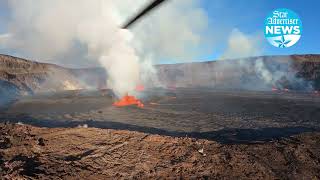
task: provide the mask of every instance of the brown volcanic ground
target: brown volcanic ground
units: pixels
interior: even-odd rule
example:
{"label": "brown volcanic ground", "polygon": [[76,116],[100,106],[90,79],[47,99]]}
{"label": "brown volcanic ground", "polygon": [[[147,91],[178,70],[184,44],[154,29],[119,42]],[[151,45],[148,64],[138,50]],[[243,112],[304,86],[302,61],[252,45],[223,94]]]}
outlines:
{"label": "brown volcanic ground", "polygon": [[257,144],[223,144],[213,141],[154,135],[129,131],[89,128],[38,128],[24,125],[0,124],[0,179],[123,179],[176,179],[180,178],[189,179],[319,179],[320,165],[320,133],[306,133],[279,140]]}
{"label": "brown volcanic ground", "polygon": [[[14,178],[40,178],[93,179],[116,178],[129,179],[136,178],[140,179],[153,178],[236,178],[279,179],[319,178],[320,162],[320,131],[320,94],[288,92],[218,91],[188,88],[184,89],[179,88],[175,91],[148,90],[144,94],[145,109],[134,107],[118,108],[112,106],[113,98],[109,96],[102,96],[100,92],[71,91],[60,93],[22,98],[0,114],[0,138],[1,176],[9,179]],[[5,122],[30,124],[35,126],[3,124]],[[88,128],[76,128],[79,126]]]}
{"label": "brown volcanic ground", "polygon": [[[80,90],[51,93],[38,93],[31,96],[23,96],[0,111],[0,177],[10,179],[14,178],[89,179],[120,178],[125,179],[140,178],[201,178],[205,179],[212,178],[301,179],[318,179],[320,168],[320,135],[320,93],[299,89],[301,85],[288,77],[275,84],[260,84],[264,88],[275,85],[284,88],[290,85],[292,89],[296,88],[301,91],[259,91],[237,90],[242,88],[228,87],[225,81],[237,83],[247,80],[248,75],[239,76],[240,70],[222,80],[218,79],[222,73],[209,73],[209,79],[204,75],[194,75],[203,67],[214,67],[205,63],[196,63],[192,66],[187,64],[159,66],[162,82],[180,87],[187,87],[170,90],[151,88],[139,95],[145,104],[143,109],[135,107],[117,108],[112,106],[114,97],[106,92]],[[290,66],[282,60],[285,67],[295,67],[296,69],[286,70],[292,74],[304,74],[304,79],[316,83],[319,76],[319,56],[297,56],[296,65],[290,61]],[[209,86],[208,82],[218,84],[225,83],[224,90]],[[4,82],[16,84],[21,81],[15,82],[15,78]],[[166,82],[165,78],[173,78],[172,82]],[[195,78],[199,78],[200,84],[194,83]],[[255,76],[253,71],[244,71]],[[22,123],[34,125],[17,125]],[[164,66],[167,70],[160,70]],[[257,80],[258,77],[249,80]]]}

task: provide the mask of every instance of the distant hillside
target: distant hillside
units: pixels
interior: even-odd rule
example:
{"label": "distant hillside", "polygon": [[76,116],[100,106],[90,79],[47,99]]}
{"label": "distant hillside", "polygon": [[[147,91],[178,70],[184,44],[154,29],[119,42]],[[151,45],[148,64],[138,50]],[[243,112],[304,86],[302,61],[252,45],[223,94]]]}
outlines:
{"label": "distant hillside", "polygon": [[[272,88],[285,89],[289,89],[303,91],[320,90],[320,55],[293,55],[291,56],[269,56],[245,58],[241,59],[212,61],[208,62],[188,63],[164,65],[156,65],[160,82],[162,86],[187,87],[207,87],[219,89],[234,89],[257,90],[271,90]],[[6,55],[0,55],[0,100],[10,95],[19,94],[31,94],[40,92],[68,90],[84,88],[99,88],[106,87],[106,72],[101,68],[75,69],[66,68],[52,64],[42,63],[27,60]]]}
{"label": "distant hillside", "polygon": [[236,89],[259,90],[271,90],[272,88],[300,90],[304,91],[308,90],[320,89],[320,55],[293,55],[289,56],[267,56],[238,59],[191,63],[187,63],[163,65],[157,65],[159,79],[162,83],[168,86],[185,87],[210,87],[220,89]]}
{"label": "distant hillside", "polygon": [[91,87],[105,86],[105,74],[104,70],[100,68],[82,69],[72,69],[66,68],[52,64],[42,63],[27,60],[11,56],[5,55],[0,55],[0,94],[8,93],[10,88],[10,94],[14,93],[23,94],[31,94],[39,92],[48,91],[53,91],[68,90]]}

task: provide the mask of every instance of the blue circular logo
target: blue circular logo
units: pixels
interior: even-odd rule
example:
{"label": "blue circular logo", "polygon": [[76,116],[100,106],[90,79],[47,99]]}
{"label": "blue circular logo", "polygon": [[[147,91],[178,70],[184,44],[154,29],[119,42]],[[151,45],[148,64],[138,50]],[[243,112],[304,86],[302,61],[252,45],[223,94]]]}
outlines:
{"label": "blue circular logo", "polygon": [[265,37],[271,45],[281,48],[286,48],[292,46],[298,42],[301,36],[302,30],[302,23],[298,15],[294,12],[288,9],[282,8],[281,9],[277,9],[273,11],[266,17],[265,22],[265,29],[264,31]]}

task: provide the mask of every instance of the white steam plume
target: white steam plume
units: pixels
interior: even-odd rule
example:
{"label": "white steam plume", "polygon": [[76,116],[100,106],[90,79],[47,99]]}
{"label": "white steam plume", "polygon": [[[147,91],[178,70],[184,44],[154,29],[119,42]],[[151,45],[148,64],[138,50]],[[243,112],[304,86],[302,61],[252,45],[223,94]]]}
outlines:
{"label": "white steam plume", "polygon": [[159,60],[169,60],[182,61],[193,60],[199,53],[203,53],[205,48],[214,44],[210,35],[214,33],[208,30],[209,19],[205,11],[201,6],[200,1],[196,0],[170,0],[148,16],[134,26],[133,30],[136,40],[134,45],[137,47],[139,54],[145,56],[152,56]]}
{"label": "white steam plume", "polygon": [[261,41],[260,36],[256,35],[249,35],[245,34],[239,30],[237,29],[233,29],[228,39],[227,49],[226,49],[221,58],[221,59],[240,58],[252,56],[256,56],[260,54],[262,50]]}
{"label": "white steam plume", "polygon": [[[220,59],[232,59],[229,61],[220,61],[214,68],[214,72],[221,72],[223,81],[229,88],[238,88],[250,90],[271,90],[271,87],[276,87],[282,89],[286,88],[298,90],[313,90],[313,84],[299,76],[297,70],[295,70],[293,60],[289,57],[284,56],[272,57],[258,57],[254,58],[251,56],[257,56],[261,55],[263,48],[259,34],[253,35],[248,35],[235,28],[231,33],[228,39],[228,45],[226,50]],[[218,83],[218,87],[222,85]]]}
{"label": "white steam plume", "polygon": [[72,66],[86,65],[95,66],[97,62],[108,71],[108,85],[115,90],[118,95],[122,95],[126,92],[131,91],[139,81],[149,79],[141,76],[151,76],[156,74],[152,64],[168,58],[177,60],[186,58],[190,59],[207,39],[207,35],[202,36],[207,29],[208,19],[197,0],[172,0],[150,14],[150,16],[137,23],[132,32],[118,28],[131,16],[150,0],[124,0],[120,1],[110,0],[40,0],[9,0],[11,17],[7,33],[11,35],[5,41],[4,47],[13,50],[19,55],[37,60]]}
{"label": "white steam plume", "polygon": [[[56,1],[46,0],[39,1],[33,0],[12,0],[10,4],[13,21],[9,26],[9,32],[13,35],[8,44],[11,48],[18,49],[28,55],[41,60],[52,59],[66,55],[72,49],[78,46],[84,46],[88,55],[89,59],[93,59],[100,63],[107,71],[109,76],[108,83],[109,87],[113,88],[118,95],[122,95],[129,91],[133,90],[139,79],[139,59],[133,47],[128,43],[132,38],[132,34],[127,30],[123,30],[119,28],[119,20],[115,5],[112,0],[54,0]],[[79,57],[71,62],[75,64],[85,58]],[[61,60],[59,64],[64,64]]]}

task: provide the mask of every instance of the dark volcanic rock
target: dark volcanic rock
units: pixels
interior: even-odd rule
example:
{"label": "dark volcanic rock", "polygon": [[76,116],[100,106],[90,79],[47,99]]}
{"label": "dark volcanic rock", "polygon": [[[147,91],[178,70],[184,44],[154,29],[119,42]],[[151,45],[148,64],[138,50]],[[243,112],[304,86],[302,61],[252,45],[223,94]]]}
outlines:
{"label": "dark volcanic rock", "polygon": [[89,86],[91,87],[104,86],[105,78],[106,76],[104,70],[101,68],[79,69],[70,69],[59,66],[52,64],[43,63],[35,62],[19,58],[6,55],[0,55],[0,92],[3,96],[3,91],[8,90],[13,91],[18,94],[32,94],[36,92],[53,92],[63,90],[70,90],[84,88]]}
{"label": "dark volcanic rock", "polygon": [[2,104],[3,105],[6,105],[15,99],[19,94],[19,88],[14,84],[10,82],[2,80],[0,80],[0,108]]}
{"label": "dark volcanic rock", "polygon": [[157,66],[160,82],[168,86],[183,87],[207,87],[221,89],[233,89],[256,90],[270,90],[274,87],[281,89],[289,89],[303,91],[308,91],[316,89],[320,89],[320,55],[294,55],[290,56],[268,56],[245,58],[241,59],[225,60],[204,62],[161,65]]}
{"label": "dark volcanic rock", "polygon": [[[164,65],[156,65],[160,82],[167,87],[207,87],[219,89],[234,89],[257,90],[269,90],[273,87],[280,89],[289,89],[303,91],[308,91],[320,89],[320,55],[294,55],[290,56],[268,56],[247,58],[232,60],[226,60],[205,62]],[[100,68],[73,69],[61,67],[53,64],[35,62],[19,58],[6,55],[0,55],[0,89],[1,97],[8,97],[4,92],[10,92],[11,96],[15,98],[17,94],[31,94],[39,92],[52,92],[64,90],[69,90],[85,88],[105,88],[105,84],[107,75],[104,69]],[[6,102],[7,100],[1,99],[0,101]]]}

